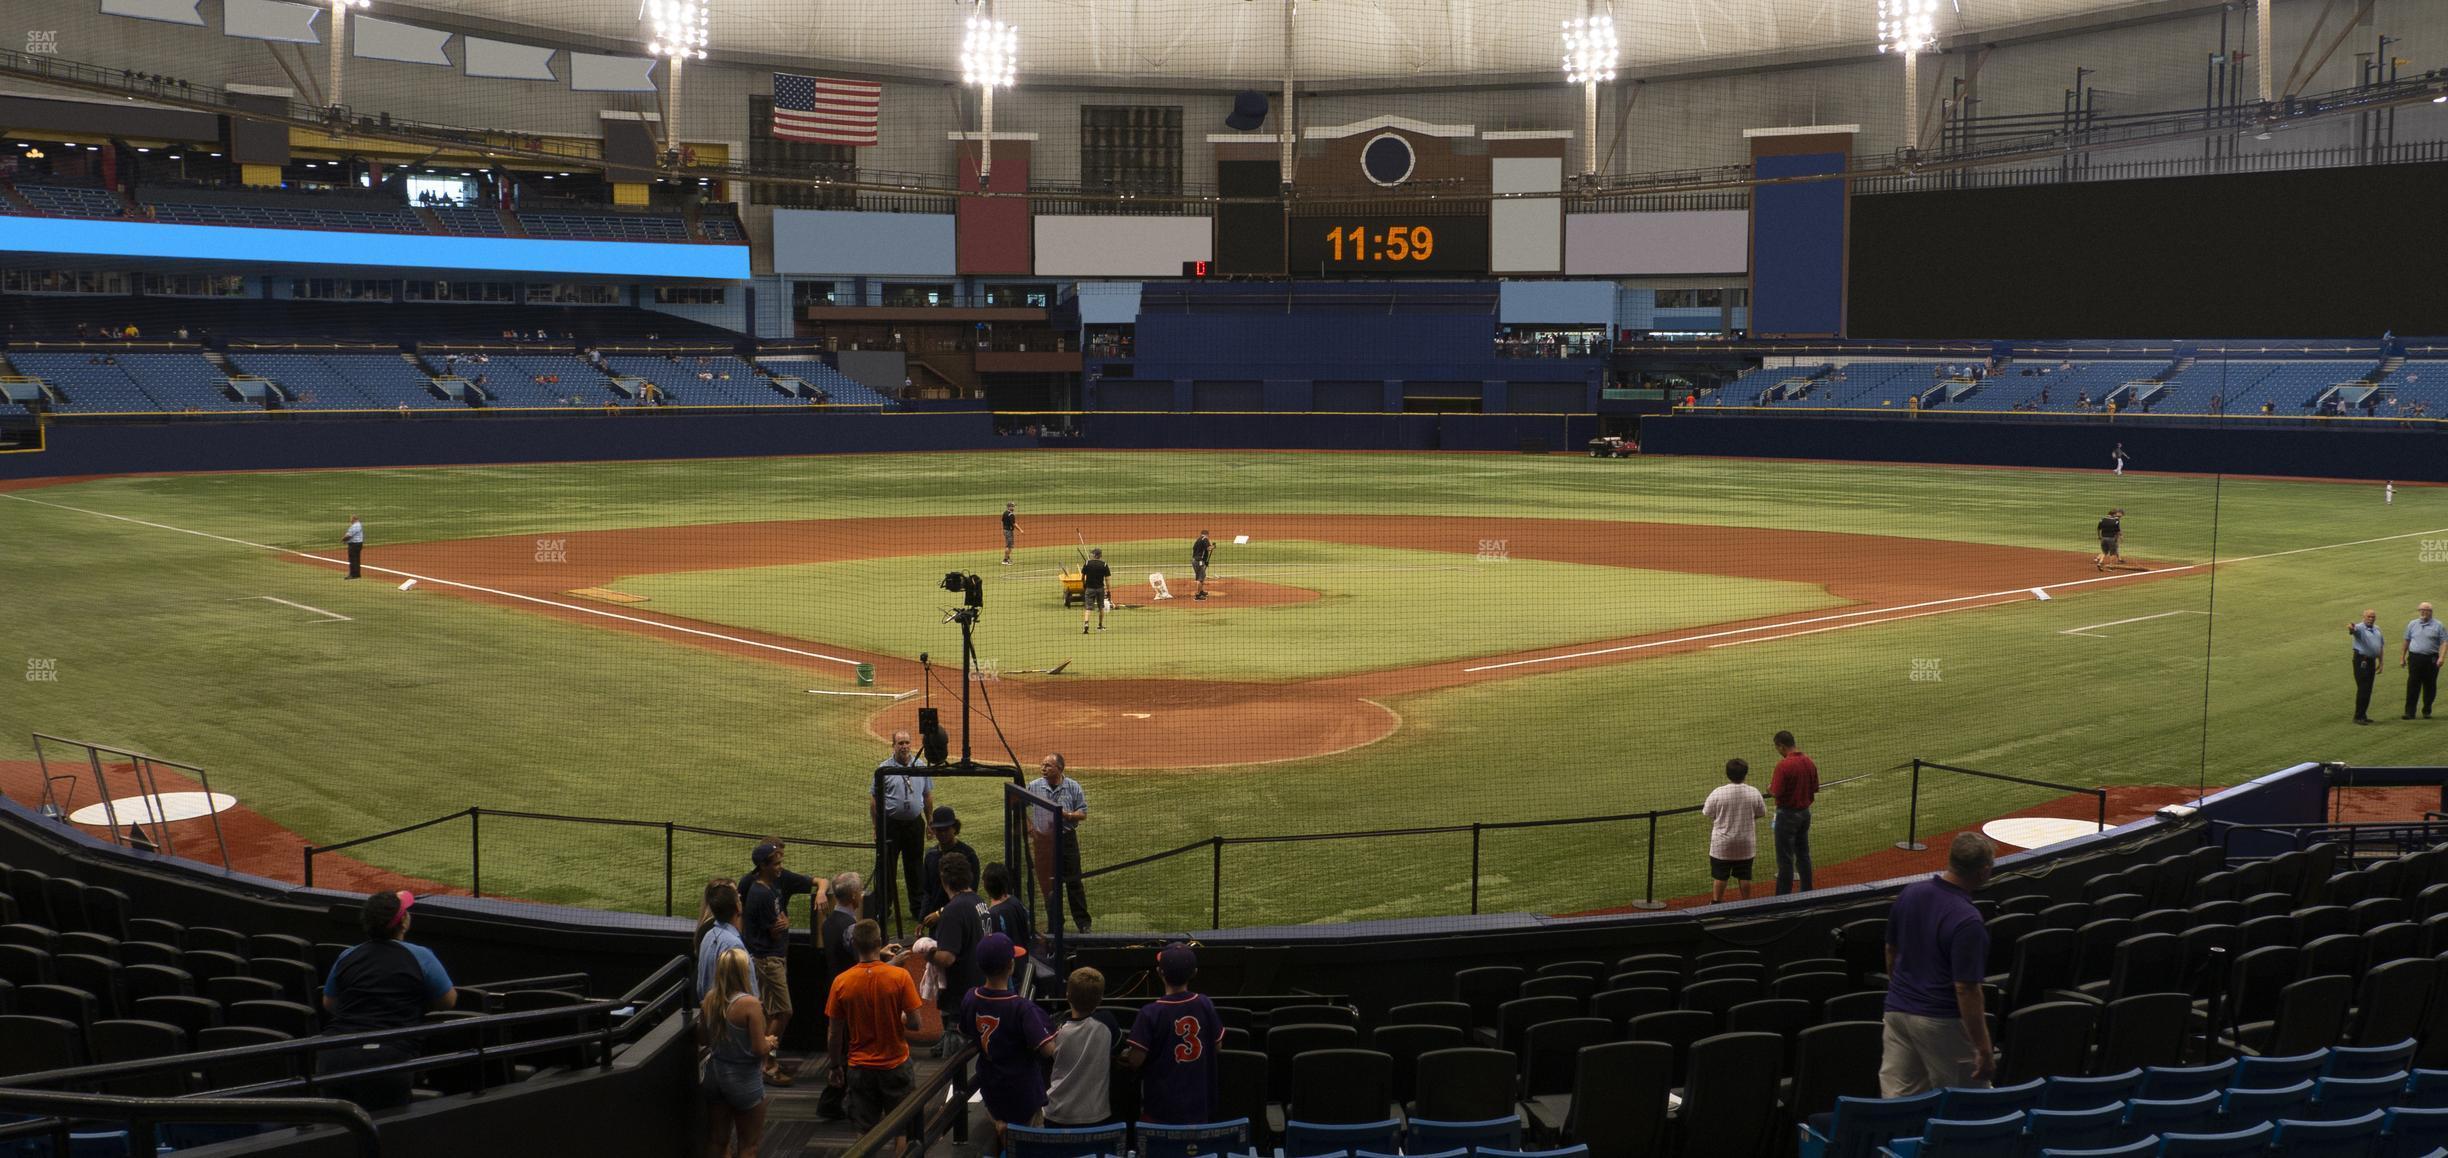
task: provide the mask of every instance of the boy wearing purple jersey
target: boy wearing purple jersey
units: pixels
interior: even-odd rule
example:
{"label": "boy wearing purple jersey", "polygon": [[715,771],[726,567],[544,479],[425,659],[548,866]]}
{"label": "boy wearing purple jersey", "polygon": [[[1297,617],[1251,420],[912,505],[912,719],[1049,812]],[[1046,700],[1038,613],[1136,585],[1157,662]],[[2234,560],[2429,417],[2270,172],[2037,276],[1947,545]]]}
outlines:
{"label": "boy wearing purple jersey", "polygon": [[1047,1099],[1046,1079],[1038,1058],[1052,1056],[1056,1050],[1055,1033],[1041,1009],[1034,1002],[1019,996],[1010,986],[1015,957],[1013,941],[1002,933],[990,933],[980,941],[975,954],[985,982],[962,997],[960,1015],[961,1031],[980,1045],[975,1084],[996,1127],[998,1153],[1002,1148],[1006,1124],[1034,1125]]}
{"label": "boy wearing purple jersey", "polygon": [[1186,944],[1177,941],[1158,952],[1158,969],[1165,985],[1166,995],[1141,1007],[1127,1041],[1122,1064],[1140,1072],[1142,1087],[1140,1120],[1162,1124],[1199,1124],[1214,1121],[1214,1110],[1220,1100],[1220,1058],[1224,1026],[1210,999],[1187,988],[1197,969],[1196,953]]}

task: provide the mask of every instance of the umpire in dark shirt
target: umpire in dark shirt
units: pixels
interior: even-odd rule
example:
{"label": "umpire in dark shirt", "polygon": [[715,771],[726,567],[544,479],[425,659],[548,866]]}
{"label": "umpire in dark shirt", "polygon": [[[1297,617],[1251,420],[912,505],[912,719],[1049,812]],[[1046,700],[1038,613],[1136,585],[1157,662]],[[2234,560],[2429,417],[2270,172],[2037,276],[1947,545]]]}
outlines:
{"label": "umpire in dark shirt", "polygon": [[1204,600],[1208,597],[1205,584],[1212,551],[1212,543],[1208,531],[1202,530],[1191,548],[1193,570],[1197,588],[1195,599]]}
{"label": "umpire in dark shirt", "polygon": [[2373,723],[2367,713],[2380,663],[2385,653],[2385,638],[2376,626],[2376,609],[2365,609],[2359,622],[2350,623],[2348,629],[2352,643],[2352,660],[2356,691],[2354,723],[2366,725]]}

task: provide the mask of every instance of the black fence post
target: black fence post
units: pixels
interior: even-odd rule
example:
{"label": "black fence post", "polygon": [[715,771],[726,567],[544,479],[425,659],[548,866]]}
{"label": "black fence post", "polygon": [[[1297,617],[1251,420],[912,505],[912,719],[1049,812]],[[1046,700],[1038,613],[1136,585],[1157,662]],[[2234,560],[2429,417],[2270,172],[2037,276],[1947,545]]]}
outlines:
{"label": "black fence post", "polygon": [[314,860],[317,850],[313,845],[307,845],[302,850],[303,862],[302,883],[305,888],[314,888]]}
{"label": "black fence post", "polygon": [[1921,769],[1923,762],[1919,757],[1912,760],[1912,777],[1910,799],[1908,807],[1908,830],[1906,839],[1893,845],[1896,849],[1913,852],[1925,851],[1927,846],[1917,840],[1917,819],[1918,789]]}
{"label": "black fence post", "polygon": [[2106,818],[2108,802],[2108,793],[2104,788],[2097,791],[2098,818],[2097,823],[2099,832],[2104,832],[2106,828]]}
{"label": "black fence post", "polygon": [[1480,890],[1482,829],[1481,823],[1474,821],[1471,826],[1471,870],[1470,893],[1470,914],[1476,916],[1479,911],[1479,894]]}
{"label": "black fence post", "polygon": [[481,899],[481,853],[480,822],[481,808],[472,805],[468,811],[471,826],[471,896]]}
{"label": "black fence post", "polygon": [[1212,860],[1211,869],[1211,930],[1221,930],[1221,880],[1224,842],[1221,835],[1211,837]]}
{"label": "black fence post", "polygon": [[1654,896],[1656,839],[1658,814],[1654,809],[1648,814],[1647,861],[1646,880],[1643,899],[1632,903],[1632,908],[1642,910],[1655,910],[1664,908],[1663,902],[1657,901]]}
{"label": "black fence post", "polygon": [[666,917],[674,916],[675,836],[674,823],[668,820],[664,823],[665,847],[665,885],[664,908]]}

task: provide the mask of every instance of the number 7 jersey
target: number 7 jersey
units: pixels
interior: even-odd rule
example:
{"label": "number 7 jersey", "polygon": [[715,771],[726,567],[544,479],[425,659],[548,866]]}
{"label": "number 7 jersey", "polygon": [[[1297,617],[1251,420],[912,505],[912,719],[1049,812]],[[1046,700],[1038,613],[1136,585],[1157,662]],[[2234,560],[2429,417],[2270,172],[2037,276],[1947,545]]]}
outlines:
{"label": "number 7 jersey", "polygon": [[1198,1124],[1214,1121],[1220,1083],[1219,1054],[1222,1048],[1223,1023],[1210,999],[1204,994],[1185,992],[1153,1000],[1140,1008],[1128,1039],[1129,1047],[1141,1051],[1142,1121],[1166,1124]]}

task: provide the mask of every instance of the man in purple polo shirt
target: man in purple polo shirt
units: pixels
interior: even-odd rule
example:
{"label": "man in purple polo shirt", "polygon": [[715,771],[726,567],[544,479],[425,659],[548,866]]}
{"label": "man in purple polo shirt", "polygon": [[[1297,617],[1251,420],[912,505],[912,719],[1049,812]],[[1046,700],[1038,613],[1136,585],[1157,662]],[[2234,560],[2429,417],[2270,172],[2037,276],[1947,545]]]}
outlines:
{"label": "man in purple polo shirt", "polygon": [[1970,896],[1990,877],[1996,852],[1990,841],[1979,833],[1962,833],[1953,838],[1946,872],[1908,886],[1899,893],[1888,918],[1886,952],[1889,981],[1884,1015],[1883,1056],[1879,1079],[1882,1097],[1899,1098],[1938,1088],[1989,1085],[1995,1069],[1982,988],[1989,946],[1988,932]]}

